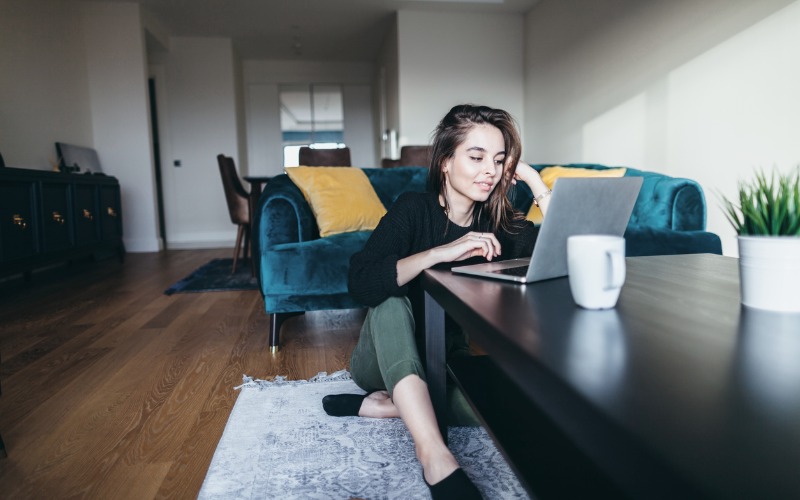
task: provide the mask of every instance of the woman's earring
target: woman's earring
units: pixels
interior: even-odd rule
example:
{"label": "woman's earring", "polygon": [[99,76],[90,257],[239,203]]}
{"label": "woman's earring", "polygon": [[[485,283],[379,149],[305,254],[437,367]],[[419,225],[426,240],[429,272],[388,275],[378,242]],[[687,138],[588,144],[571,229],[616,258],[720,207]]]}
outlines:
{"label": "woman's earring", "polygon": [[446,159],[448,160],[443,161],[442,166],[442,173],[447,173],[449,169],[449,165],[451,161],[451,159]]}

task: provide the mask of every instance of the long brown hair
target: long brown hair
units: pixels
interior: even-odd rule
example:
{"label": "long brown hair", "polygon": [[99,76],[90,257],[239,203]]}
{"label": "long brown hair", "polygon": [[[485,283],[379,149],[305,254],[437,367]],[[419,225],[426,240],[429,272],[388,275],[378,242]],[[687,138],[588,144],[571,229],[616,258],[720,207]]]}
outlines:
{"label": "long brown hair", "polygon": [[[446,161],[454,156],[456,148],[465,141],[468,133],[475,125],[488,124],[494,126],[500,130],[503,136],[506,155],[503,174],[498,184],[485,202],[477,202],[473,208],[473,225],[479,223],[479,219],[485,213],[492,232],[499,230],[512,231],[515,220],[521,218],[515,212],[507,195],[521,154],[521,142],[514,119],[506,111],[485,106],[462,104],[453,107],[440,122],[434,132],[432,155],[428,177],[428,189],[438,195],[445,194],[446,179],[443,166]],[[449,212],[449,201],[446,196],[442,196],[445,204],[444,211]]]}

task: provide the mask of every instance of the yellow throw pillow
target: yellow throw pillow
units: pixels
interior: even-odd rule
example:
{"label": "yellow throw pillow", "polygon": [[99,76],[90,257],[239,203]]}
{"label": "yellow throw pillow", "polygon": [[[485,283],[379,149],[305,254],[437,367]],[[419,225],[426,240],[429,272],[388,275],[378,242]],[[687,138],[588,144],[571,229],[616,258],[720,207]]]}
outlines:
{"label": "yellow throw pillow", "polygon": [[[557,179],[561,177],[620,177],[624,176],[626,172],[626,168],[596,169],[556,166],[542,168],[540,172],[542,179],[550,190],[552,189]],[[526,218],[536,224],[541,224],[543,217],[539,207],[534,204],[532,204]]]}
{"label": "yellow throw pillow", "polygon": [[309,167],[301,166],[285,168],[287,175],[299,188],[308,202],[315,216],[321,237],[341,233],[374,229],[386,211],[365,173],[358,167]]}

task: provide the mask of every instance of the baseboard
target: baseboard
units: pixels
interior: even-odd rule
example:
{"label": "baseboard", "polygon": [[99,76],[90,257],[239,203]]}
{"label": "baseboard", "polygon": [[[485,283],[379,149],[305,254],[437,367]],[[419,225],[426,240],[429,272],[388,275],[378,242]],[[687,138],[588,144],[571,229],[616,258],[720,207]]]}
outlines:
{"label": "baseboard", "polygon": [[137,253],[159,252],[161,248],[160,242],[158,238],[123,238],[123,243],[124,243],[126,252]]}
{"label": "baseboard", "polygon": [[231,226],[234,228],[232,231],[216,231],[198,232],[167,235],[166,247],[169,249],[207,249],[230,248],[232,252],[235,245],[235,226]]}
{"label": "baseboard", "polygon": [[167,249],[185,250],[192,249],[207,249],[230,248],[232,253],[235,241],[224,242],[207,240],[209,241],[167,241]]}

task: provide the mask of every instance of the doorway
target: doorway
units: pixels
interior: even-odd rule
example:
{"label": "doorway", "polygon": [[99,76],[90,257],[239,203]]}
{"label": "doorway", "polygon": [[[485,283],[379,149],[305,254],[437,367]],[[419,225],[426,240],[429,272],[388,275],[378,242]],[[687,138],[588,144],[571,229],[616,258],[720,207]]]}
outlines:
{"label": "doorway", "polygon": [[156,85],[155,78],[151,77],[148,80],[148,86],[151,128],[154,164],[154,174],[156,191],[159,228],[159,237],[163,246],[163,250],[167,250],[168,244],[167,245],[165,222],[162,181],[161,158],[158,123],[156,91]]}
{"label": "doorway", "polygon": [[307,146],[314,148],[342,148],[346,146],[344,142],[344,115],[342,86],[337,84],[293,84],[279,86],[280,116],[283,150],[283,167],[297,166],[300,147]]}

